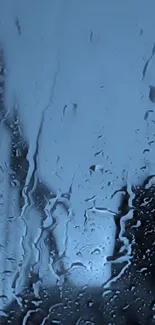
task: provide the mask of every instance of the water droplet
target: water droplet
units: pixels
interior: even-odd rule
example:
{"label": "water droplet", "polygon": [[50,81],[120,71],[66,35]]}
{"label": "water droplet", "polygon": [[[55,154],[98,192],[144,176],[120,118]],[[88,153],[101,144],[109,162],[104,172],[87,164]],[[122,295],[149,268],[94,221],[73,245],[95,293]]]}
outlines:
{"label": "water droplet", "polygon": [[94,249],[91,253],[91,255],[100,255],[101,253],[100,249],[98,248]]}
{"label": "water droplet", "polygon": [[88,320],[85,321],[83,317],[80,317],[76,323],[76,325],[94,325],[94,321],[93,323],[92,321]]}
{"label": "water droplet", "polygon": [[61,324],[61,321],[60,320],[52,319],[52,324]]}
{"label": "water droplet", "polygon": [[80,251],[76,253],[77,256],[82,257],[82,253]]}
{"label": "water droplet", "polygon": [[89,302],[88,300],[88,307],[92,307],[94,303],[91,299]]}
{"label": "water droplet", "polygon": [[155,103],[155,87],[151,85],[152,86],[149,86],[150,89],[149,94],[149,98],[152,103]]}
{"label": "water droplet", "polygon": [[91,261],[89,261],[88,266],[89,264],[89,268],[92,272],[93,268],[93,262]]}

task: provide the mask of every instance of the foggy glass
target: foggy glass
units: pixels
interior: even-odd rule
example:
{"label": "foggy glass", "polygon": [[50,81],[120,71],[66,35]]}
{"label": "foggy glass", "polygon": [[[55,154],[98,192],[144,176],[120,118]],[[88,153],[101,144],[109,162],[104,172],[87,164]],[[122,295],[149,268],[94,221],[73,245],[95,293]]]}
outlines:
{"label": "foggy glass", "polygon": [[70,325],[150,325],[155,323],[155,285],[154,281],[155,241],[155,181],[154,155],[155,125],[154,109],[155,101],[155,77],[154,73],[155,57],[154,19],[155,5],[153,1],[74,0],[36,0],[18,1],[0,0],[0,324],[45,325],[55,324]]}

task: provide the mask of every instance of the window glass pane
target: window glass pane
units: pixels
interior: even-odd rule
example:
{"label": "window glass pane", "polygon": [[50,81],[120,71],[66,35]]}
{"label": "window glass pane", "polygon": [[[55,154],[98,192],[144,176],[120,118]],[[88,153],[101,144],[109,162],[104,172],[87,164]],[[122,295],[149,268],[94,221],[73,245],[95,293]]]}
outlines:
{"label": "window glass pane", "polygon": [[51,324],[73,325],[114,324],[118,325],[155,324],[154,245],[155,239],[154,230],[155,206],[154,165],[155,117],[154,113],[155,97],[155,38],[154,1],[90,0],[83,1],[79,0],[14,1],[0,0],[0,207],[0,324],[44,325]]}

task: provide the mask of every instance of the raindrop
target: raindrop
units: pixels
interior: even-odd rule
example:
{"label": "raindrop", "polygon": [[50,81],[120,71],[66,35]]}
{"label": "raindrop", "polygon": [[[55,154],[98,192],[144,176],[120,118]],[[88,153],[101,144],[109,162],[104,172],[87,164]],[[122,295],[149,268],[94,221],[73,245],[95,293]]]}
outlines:
{"label": "raindrop", "polygon": [[149,113],[153,112],[153,110],[148,110],[145,114],[144,116],[144,120],[147,120],[149,116]]}
{"label": "raindrop", "polygon": [[149,98],[152,103],[155,103],[155,86],[151,86],[153,85],[149,86],[150,89],[149,94]]}
{"label": "raindrop", "polygon": [[11,181],[11,186],[14,187],[20,187],[20,182],[16,179],[15,179]]}
{"label": "raindrop", "polygon": [[147,152],[150,152],[150,149],[144,149],[143,152],[143,154]]}
{"label": "raindrop", "polygon": [[99,150],[101,151],[95,153],[94,156],[96,157],[102,155],[103,155],[103,150]]}
{"label": "raindrop", "polygon": [[91,255],[100,255],[101,253],[100,249],[97,248],[95,249],[91,252]]}
{"label": "raindrop", "polygon": [[98,164],[96,165],[92,165],[89,167],[90,173],[97,171],[101,171],[103,174],[103,165]]}
{"label": "raindrop", "polygon": [[88,300],[88,307],[92,307],[94,303],[91,299],[89,302]]}
{"label": "raindrop", "polygon": [[91,172],[94,172],[95,170],[96,165],[95,167],[95,165],[91,165],[89,168]]}
{"label": "raindrop", "polygon": [[92,272],[93,268],[93,264],[92,261],[89,261],[88,266],[89,264],[89,268]]}
{"label": "raindrop", "polygon": [[82,257],[82,253],[80,251],[76,253],[77,256]]}
{"label": "raindrop", "polygon": [[61,321],[59,320],[53,319],[52,322],[53,325],[56,324],[61,324]]}

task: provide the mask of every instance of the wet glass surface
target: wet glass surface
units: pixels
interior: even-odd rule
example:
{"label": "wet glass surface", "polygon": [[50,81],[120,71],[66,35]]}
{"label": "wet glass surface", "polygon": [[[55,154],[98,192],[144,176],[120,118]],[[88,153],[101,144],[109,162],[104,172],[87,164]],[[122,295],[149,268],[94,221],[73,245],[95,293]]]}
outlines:
{"label": "wet glass surface", "polygon": [[45,325],[55,324],[68,325],[150,325],[155,323],[155,280],[154,276],[155,256],[155,169],[154,164],[155,118],[154,114],[155,96],[155,76],[154,72],[155,56],[154,19],[155,5],[153,1],[137,1],[107,0],[88,1],[54,0],[38,1],[0,0],[0,207],[0,324]]}

